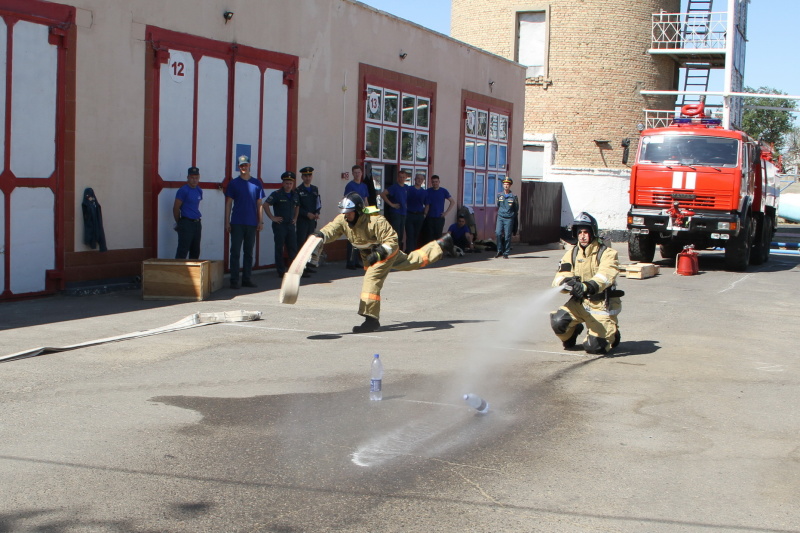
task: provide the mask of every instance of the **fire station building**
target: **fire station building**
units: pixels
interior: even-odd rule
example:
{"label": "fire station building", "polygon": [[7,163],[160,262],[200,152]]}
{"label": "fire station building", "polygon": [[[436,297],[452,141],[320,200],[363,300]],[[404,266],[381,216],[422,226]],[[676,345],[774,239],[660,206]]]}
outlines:
{"label": "fire station building", "polygon": [[[187,167],[199,166],[204,197],[201,204],[203,231],[201,259],[227,260],[228,238],[224,230],[224,187],[238,172],[235,161],[239,155],[249,155],[253,172],[268,190],[278,188],[282,172],[311,165],[322,197],[322,224],[333,219],[352,165],[369,163],[377,188],[390,186],[399,169],[438,176],[457,202],[481,207],[480,232],[493,234],[494,194],[504,176],[519,177],[521,170],[526,69],[521,65],[350,0],[169,0],[64,0],[0,0],[0,60],[6,73],[0,85],[0,300],[55,292],[73,283],[138,275],[143,259],[174,257],[177,240],[173,227],[172,207],[176,190],[186,182]],[[256,243],[256,269],[274,264],[271,229],[267,226]],[[84,238],[87,231],[96,233],[101,220],[105,242]]]}

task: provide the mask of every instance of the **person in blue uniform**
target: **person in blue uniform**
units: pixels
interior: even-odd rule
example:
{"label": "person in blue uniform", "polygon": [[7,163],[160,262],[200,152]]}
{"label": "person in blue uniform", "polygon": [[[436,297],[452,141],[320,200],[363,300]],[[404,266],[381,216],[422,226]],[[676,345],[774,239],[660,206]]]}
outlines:
{"label": "person in blue uniform", "polygon": [[[369,197],[369,187],[363,180],[363,169],[358,165],[353,165],[351,169],[353,179],[346,184],[344,191],[344,197],[351,193],[355,193],[365,200]],[[361,263],[360,254],[356,253],[352,244],[348,239],[346,247],[347,258],[346,261],[346,268],[352,270],[364,267]]]}
{"label": "person in blue uniform", "polygon": [[[307,166],[300,169],[302,184],[297,187],[296,191],[299,197],[299,214],[297,220],[296,230],[297,236],[297,250],[301,249],[307,239],[315,230],[320,216],[321,206],[321,198],[318,188],[312,184],[314,168]],[[314,273],[313,267],[307,266],[304,273]]]}
{"label": "person in blue uniform", "polygon": [[[453,207],[455,203],[448,190],[440,186],[440,179],[438,175],[432,175],[430,187],[426,190],[427,198],[427,203],[425,215],[424,231],[426,235],[426,241],[435,240],[442,236],[446,216]],[[445,208],[445,199],[448,203],[446,210]]]}
{"label": "person in blue uniform", "polygon": [[187,174],[187,183],[177,191],[173,206],[173,214],[175,221],[175,229],[178,234],[178,242],[175,259],[198,259],[200,255],[200,248],[202,229],[199,205],[203,198],[203,192],[199,186],[200,172],[197,167],[189,167]]}
{"label": "person in blue uniform", "polygon": [[[281,175],[282,187],[272,192],[267,199],[264,210],[272,222],[272,226],[275,248],[275,263],[278,277],[282,277],[288,269],[283,257],[284,245],[287,250],[289,265],[294,260],[298,250],[297,246],[296,223],[299,212],[299,194],[293,189],[296,180],[294,172],[286,171]],[[271,214],[269,205],[273,209]]]}
{"label": "person in blue uniform", "polygon": [[407,213],[405,229],[406,237],[406,245],[404,250],[407,254],[416,249],[422,230],[425,217],[425,210],[427,206],[427,191],[423,187],[425,180],[425,175],[420,173],[415,175],[414,185],[407,188]]}
{"label": "person in blue uniform", "polygon": [[512,178],[506,177],[502,182],[503,188],[503,192],[497,195],[497,208],[496,235],[498,251],[495,257],[501,257],[508,259],[511,249],[511,241],[512,235],[516,235],[518,222],[519,204],[518,197],[511,192],[511,186],[513,182]]}
{"label": "person in blue uniform", "polygon": [[405,226],[407,215],[407,193],[408,189],[406,182],[408,175],[406,170],[399,170],[396,182],[380,193],[386,205],[385,216],[397,234],[399,246],[403,249]]}
{"label": "person in blue uniform", "polygon": [[250,174],[250,161],[248,156],[242,155],[236,160],[241,174],[230,181],[225,191],[226,200],[225,209],[225,227],[230,236],[230,288],[235,289],[240,288],[239,280],[240,272],[240,254],[243,255],[241,287],[257,287],[251,279],[254,248],[257,233],[263,228],[262,204],[265,195],[261,181]]}
{"label": "person in blue uniform", "polygon": [[449,227],[448,232],[453,237],[454,244],[466,252],[474,252],[473,235],[469,227],[466,222],[466,217],[462,214],[457,215],[457,222]]}

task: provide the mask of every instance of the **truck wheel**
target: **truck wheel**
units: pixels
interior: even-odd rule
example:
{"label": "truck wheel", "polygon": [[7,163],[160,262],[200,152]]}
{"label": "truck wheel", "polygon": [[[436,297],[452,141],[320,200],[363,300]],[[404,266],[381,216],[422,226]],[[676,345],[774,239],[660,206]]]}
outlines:
{"label": "truck wheel", "polygon": [[659,249],[661,257],[668,260],[674,261],[676,257],[683,247],[678,244],[671,242],[667,243],[659,244]]}
{"label": "truck wheel", "polygon": [[649,263],[653,261],[655,250],[655,242],[651,235],[646,235],[629,233],[628,245],[629,259],[635,261]]}
{"label": "truck wheel", "polygon": [[729,240],[725,249],[725,265],[726,269],[734,271],[745,271],[749,265],[756,224],[751,219],[747,219],[744,224],[744,228],[736,238]]}
{"label": "truck wheel", "polygon": [[772,220],[769,216],[765,216],[759,221],[756,236],[756,241],[753,246],[750,262],[753,265],[760,265],[769,260],[771,239],[772,239]]}

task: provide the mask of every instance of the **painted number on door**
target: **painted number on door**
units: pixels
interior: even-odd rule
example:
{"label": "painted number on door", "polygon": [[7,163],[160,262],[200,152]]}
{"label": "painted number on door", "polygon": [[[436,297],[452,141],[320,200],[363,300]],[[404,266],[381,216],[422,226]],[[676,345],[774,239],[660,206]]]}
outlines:
{"label": "painted number on door", "polygon": [[169,62],[169,73],[173,81],[179,83],[183,82],[187,74],[186,69],[187,68],[186,57],[184,53],[177,51],[171,51]]}

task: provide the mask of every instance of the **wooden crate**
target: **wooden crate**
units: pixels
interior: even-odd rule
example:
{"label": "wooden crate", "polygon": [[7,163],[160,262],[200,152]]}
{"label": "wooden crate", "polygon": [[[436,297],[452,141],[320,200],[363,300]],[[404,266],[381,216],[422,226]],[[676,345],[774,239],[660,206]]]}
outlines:
{"label": "wooden crate", "polygon": [[215,261],[165,259],[148,259],[143,262],[142,271],[142,292],[144,300],[176,300],[199,301],[207,299],[213,291],[222,287],[223,261]]}
{"label": "wooden crate", "polygon": [[627,265],[624,268],[626,277],[629,279],[644,279],[653,277],[659,274],[660,266],[650,263],[639,263],[635,264]]}
{"label": "wooden crate", "polygon": [[212,293],[222,288],[223,288],[224,278],[224,261],[220,260],[215,260],[213,261],[209,261],[210,265],[210,287],[209,291]]}

